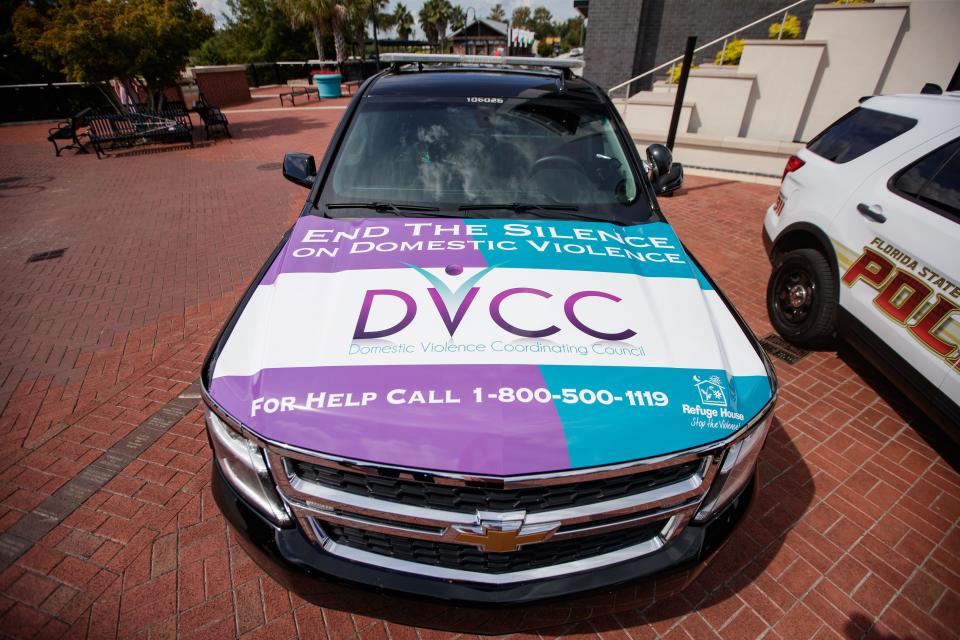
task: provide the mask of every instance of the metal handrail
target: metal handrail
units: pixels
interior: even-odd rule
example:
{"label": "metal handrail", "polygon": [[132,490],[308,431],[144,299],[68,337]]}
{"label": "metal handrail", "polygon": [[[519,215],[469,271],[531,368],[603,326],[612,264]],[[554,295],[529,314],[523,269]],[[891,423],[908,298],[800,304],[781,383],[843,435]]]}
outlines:
{"label": "metal handrail", "polygon": [[[798,0],[791,4],[781,8],[767,15],[696,48],[694,54],[702,50],[708,48],[737,34],[782,13],[785,15],[781,23],[780,36],[782,34],[787,12],[791,9],[810,0]],[[668,61],[608,89],[609,94],[623,87],[627,87],[634,82],[682,60],[684,55],[681,55]],[[629,96],[625,95],[624,100],[626,102]]]}

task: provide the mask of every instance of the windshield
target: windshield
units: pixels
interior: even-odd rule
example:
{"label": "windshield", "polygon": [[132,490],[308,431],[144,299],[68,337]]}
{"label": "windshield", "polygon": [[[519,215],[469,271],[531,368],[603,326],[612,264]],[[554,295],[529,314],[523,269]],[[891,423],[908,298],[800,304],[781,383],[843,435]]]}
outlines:
{"label": "windshield", "polygon": [[[441,211],[466,210],[465,217],[497,217],[530,213],[536,204],[538,216],[573,217],[568,211],[579,211],[581,216],[630,223],[644,222],[652,214],[612,122],[601,105],[576,99],[476,98],[421,99],[409,97],[366,96],[352,122],[322,194],[324,203],[389,203],[437,207]],[[504,210],[474,205],[511,205]],[[338,210],[329,215],[350,215]]]}

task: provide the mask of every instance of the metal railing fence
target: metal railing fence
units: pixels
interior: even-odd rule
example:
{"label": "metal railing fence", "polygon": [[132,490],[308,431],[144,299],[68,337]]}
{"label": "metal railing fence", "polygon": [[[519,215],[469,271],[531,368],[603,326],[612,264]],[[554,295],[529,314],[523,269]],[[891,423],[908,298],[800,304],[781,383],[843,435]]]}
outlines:
{"label": "metal railing fence", "polygon": [[[778,38],[782,37],[784,25],[790,10],[802,4],[809,2],[811,0],[798,0],[792,3],[710,41],[694,50],[695,54],[718,44],[722,42],[721,61],[725,53],[728,42],[731,38],[774,17],[782,15],[780,32]],[[608,93],[613,99],[613,92],[624,89],[622,101],[626,111],[630,92],[630,87],[635,83],[661,70],[671,67],[684,58],[682,54],[635,76],[608,89]]]}

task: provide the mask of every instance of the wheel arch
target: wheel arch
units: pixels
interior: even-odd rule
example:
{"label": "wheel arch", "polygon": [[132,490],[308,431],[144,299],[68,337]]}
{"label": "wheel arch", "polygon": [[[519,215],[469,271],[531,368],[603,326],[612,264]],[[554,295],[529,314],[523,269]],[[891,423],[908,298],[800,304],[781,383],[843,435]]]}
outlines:
{"label": "wheel arch", "polygon": [[[775,264],[778,256],[786,252],[804,248],[815,249],[823,254],[831,268],[831,272],[835,281],[839,284],[839,268],[836,254],[831,241],[824,231],[813,224],[802,222],[797,222],[786,227],[777,237],[772,246],[770,253],[771,263]],[[836,290],[839,300],[839,285]]]}

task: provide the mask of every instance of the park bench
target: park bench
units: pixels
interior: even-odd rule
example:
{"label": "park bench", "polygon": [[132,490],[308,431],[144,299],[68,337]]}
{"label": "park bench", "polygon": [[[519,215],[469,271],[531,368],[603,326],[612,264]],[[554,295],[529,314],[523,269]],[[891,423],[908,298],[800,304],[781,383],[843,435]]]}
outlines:
{"label": "park bench", "polygon": [[205,139],[210,140],[213,134],[217,129],[228,137],[233,138],[229,130],[229,123],[225,114],[218,108],[208,105],[206,101],[205,96],[201,93],[198,100],[194,102],[194,106],[192,110],[198,114],[204,126]]}
{"label": "park bench", "polygon": [[157,143],[188,142],[193,146],[193,124],[186,112],[181,110],[172,112],[166,111],[152,112],[144,111],[116,114],[105,114],[88,116],[89,137],[99,159],[106,155],[105,148],[130,147],[142,144]]}
{"label": "park bench", "polygon": [[308,87],[290,87],[289,91],[281,92],[279,95],[280,103],[282,107],[284,104],[284,99],[288,99],[293,107],[295,105],[295,100],[297,96],[306,96],[307,102],[314,98],[320,99],[315,89]]}
{"label": "park bench", "polygon": [[342,79],[341,83],[348,95],[352,95],[364,82],[362,64],[346,63],[341,65],[340,70]]}
{"label": "park bench", "polygon": [[[82,128],[86,126],[86,117],[94,111],[90,108],[86,108],[69,119],[59,123],[53,128],[49,130],[47,139],[53,144],[55,150],[55,154],[58,158],[62,151],[70,148],[77,149],[76,153],[88,153],[79,139],[79,133]],[[67,141],[68,139],[70,143],[62,147],[58,147],[57,141]]]}
{"label": "park bench", "polygon": [[162,111],[167,111],[174,112],[181,111],[186,113],[188,110],[184,101],[174,100],[164,100],[161,106]]}

